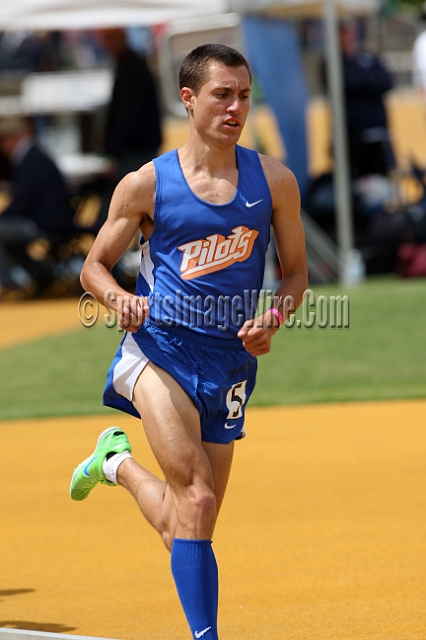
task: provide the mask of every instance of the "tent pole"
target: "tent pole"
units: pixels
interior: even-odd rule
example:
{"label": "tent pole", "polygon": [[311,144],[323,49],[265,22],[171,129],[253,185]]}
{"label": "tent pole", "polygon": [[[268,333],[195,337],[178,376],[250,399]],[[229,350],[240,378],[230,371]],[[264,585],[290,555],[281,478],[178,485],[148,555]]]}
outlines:
{"label": "tent pole", "polygon": [[338,40],[338,27],[335,0],[324,0],[324,25],[326,64],[328,77],[328,83],[332,117],[334,160],[334,189],[336,204],[336,224],[338,245],[340,250],[339,255],[339,280],[342,285],[348,284],[348,273],[349,253],[353,247],[353,227],[351,194],[348,161],[348,149],[345,116],[345,101],[343,89],[343,75],[340,48]]}

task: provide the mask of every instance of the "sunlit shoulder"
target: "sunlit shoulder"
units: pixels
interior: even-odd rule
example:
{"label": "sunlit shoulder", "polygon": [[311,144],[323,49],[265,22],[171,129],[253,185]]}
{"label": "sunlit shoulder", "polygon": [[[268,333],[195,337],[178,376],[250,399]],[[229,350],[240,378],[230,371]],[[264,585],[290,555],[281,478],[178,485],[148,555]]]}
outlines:
{"label": "sunlit shoulder", "polygon": [[296,207],[300,206],[300,194],[298,184],[295,175],[289,168],[285,166],[277,159],[263,154],[259,154],[260,161],[271,192],[274,207],[280,204],[284,201],[289,204],[291,203]]}
{"label": "sunlit shoulder", "polygon": [[113,198],[120,207],[122,211],[130,213],[134,210],[142,211],[150,214],[153,208],[153,204],[155,195],[156,183],[155,170],[153,162],[149,162],[136,171],[128,174],[121,180],[116,189]]}

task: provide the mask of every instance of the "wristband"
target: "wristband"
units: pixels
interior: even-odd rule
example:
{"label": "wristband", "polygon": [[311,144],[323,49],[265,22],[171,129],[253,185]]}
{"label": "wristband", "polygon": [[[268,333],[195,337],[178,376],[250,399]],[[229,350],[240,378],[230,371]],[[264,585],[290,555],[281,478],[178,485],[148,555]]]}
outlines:
{"label": "wristband", "polygon": [[279,322],[279,326],[280,328],[283,323],[283,319],[282,315],[278,309],[272,307],[272,308],[269,309],[271,313],[275,315],[278,318]]}

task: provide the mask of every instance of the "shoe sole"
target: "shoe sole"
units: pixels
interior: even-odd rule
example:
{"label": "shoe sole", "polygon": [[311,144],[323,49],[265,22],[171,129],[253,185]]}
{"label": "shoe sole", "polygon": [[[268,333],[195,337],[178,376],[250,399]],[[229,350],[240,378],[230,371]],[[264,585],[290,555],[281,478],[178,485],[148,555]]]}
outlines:
{"label": "shoe sole", "polygon": [[[71,497],[73,483],[75,477],[79,470],[85,466],[92,459],[95,454],[101,440],[107,433],[118,430],[122,431],[122,429],[116,426],[105,429],[99,436],[96,445],[95,450],[83,461],[77,466],[73,473],[70,485],[70,489],[69,492]],[[115,486],[112,482],[110,486]]]}

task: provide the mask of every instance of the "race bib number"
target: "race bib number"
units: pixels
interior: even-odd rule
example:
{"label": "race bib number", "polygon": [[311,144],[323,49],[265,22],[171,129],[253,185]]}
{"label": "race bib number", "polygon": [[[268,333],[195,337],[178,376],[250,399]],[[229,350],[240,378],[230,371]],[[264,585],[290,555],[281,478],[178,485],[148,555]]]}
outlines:
{"label": "race bib number", "polygon": [[234,384],[229,390],[227,394],[226,401],[227,407],[229,411],[227,419],[239,419],[242,415],[242,408],[246,400],[246,386],[247,380]]}

